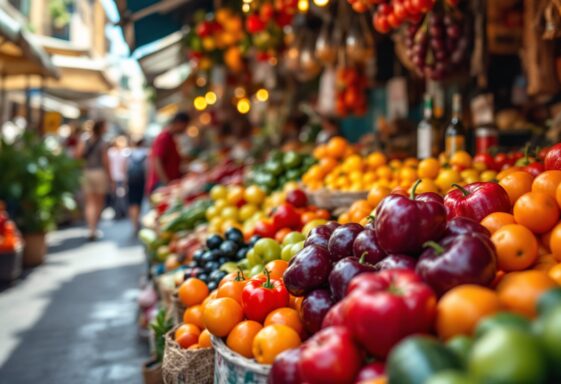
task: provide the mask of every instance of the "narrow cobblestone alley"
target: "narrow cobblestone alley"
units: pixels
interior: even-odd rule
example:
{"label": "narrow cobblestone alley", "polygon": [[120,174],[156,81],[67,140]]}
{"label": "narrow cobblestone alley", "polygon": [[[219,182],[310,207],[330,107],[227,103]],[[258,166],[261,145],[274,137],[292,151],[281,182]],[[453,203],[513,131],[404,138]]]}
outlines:
{"label": "narrow cobblestone alley", "polygon": [[138,335],[136,321],[137,308],[136,299],[138,284],[144,270],[144,260],[141,246],[131,236],[129,223],[125,221],[115,222],[105,222],[102,228],[106,237],[96,242],[91,243],[85,242],[85,229],[74,227],[55,232],[49,236],[49,253],[45,264],[31,271],[21,280],[9,287],[4,287],[0,297],[0,384],[23,384],[32,383],[55,384],[78,383],[83,384],[142,383],[140,364],[148,354],[145,342]]}

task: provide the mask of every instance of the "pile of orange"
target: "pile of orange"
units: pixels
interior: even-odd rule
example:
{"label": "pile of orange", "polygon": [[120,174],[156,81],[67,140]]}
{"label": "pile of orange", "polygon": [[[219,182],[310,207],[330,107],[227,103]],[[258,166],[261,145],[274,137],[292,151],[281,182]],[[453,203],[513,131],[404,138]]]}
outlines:
{"label": "pile of orange", "polygon": [[[291,297],[290,307],[279,308],[269,313],[263,323],[245,319],[242,307],[242,291],[248,280],[241,278],[237,271],[225,276],[219,285],[218,289],[209,293],[205,283],[195,278],[187,279],[178,289],[178,296],[181,302],[187,307],[184,313],[182,325],[175,331],[175,339],[182,348],[193,349],[211,347],[211,335],[224,339],[228,347],[233,351],[247,358],[253,358],[260,364],[272,364],[277,355],[286,350],[299,346],[305,334],[300,315],[300,309],[302,298]],[[288,266],[288,262],[281,260],[275,260],[265,266],[270,272],[271,278],[280,279]]]}

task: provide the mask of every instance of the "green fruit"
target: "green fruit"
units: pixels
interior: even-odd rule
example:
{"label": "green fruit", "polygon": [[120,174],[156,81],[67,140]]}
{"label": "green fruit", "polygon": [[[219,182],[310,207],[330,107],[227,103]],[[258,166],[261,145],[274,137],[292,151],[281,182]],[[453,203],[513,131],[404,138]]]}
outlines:
{"label": "green fruit", "polygon": [[288,233],[284,238],[282,244],[284,246],[288,244],[293,244],[297,243],[306,239],[304,235],[300,232],[296,231],[295,231]]}
{"label": "green fruit", "polygon": [[225,262],[219,269],[228,273],[231,273],[238,270],[238,264],[235,262]]}
{"label": "green fruit", "polygon": [[549,309],[554,308],[561,306],[561,287],[557,287],[551,289],[540,295],[537,305],[537,310],[540,315],[545,314]]}
{"label": "green fruit", "polygon": [[260,273],[264,270],[264,265],[260,264],[261,265],[256,265],[252,267],[249,273],[249,276],[252,277]]}
{"label": "green fruit", "polygon": [[263,260],[264,261],[261,257],[254,249],[250,249],[247,254],[246,258],[248,262],[248,267],[252,268],[252,267],[256,265],[263,264]]}
{"label": "green fruit", "polygon": [[284,169],[282,163],[273,161],[270,161],[265,164],[265,170],[270,174],[274,176],[277,176],[283,173]]}
{"label": "green fruit", "polygon": [[291,169],[299,167],[302,162],[302,157],[297,153],[293,151],[286,152],[283,158],[283,164],[286,168]]}
{"label": "green fruit", "polygon": [[490,330],[475,343],[469,358],[468,366],[470,374],[481,383],[506,384],[537,384],[546,382],[547,366],[546,360],[538,341],[531,333],[511,327],[504,327]]}
{"label": "green fruit", "polygon": [[299,242],[294,244],[287,244],[287,245],[283,247],[283,249],[281,253],[281,259],[286,261],[290,261],[295,255],[303,249],[305,240],[303,240]]}
{"label": "green fruit", "polygon": [[466,373],[451,370],[442,371],[437,373],[429,378],[424,384],[477,384],[479,383],[465,374]]}
{"label": "green fruit", "polygon": [[461,362],[464,367],[466,367],[469,354],[473,345],[473,340],[469,337],[461,335],[460,336],[456,336],[449,340],[446,344],[449,350],[455,353]]}
{"label": "green fruit", "polygon": [[456,355],[435,339],[427,336],[414,336],[405,339],[396,346],[391,351],[386,364],[387,374],[388,372],[389,383],[410,384],[422,384],[436,373],[442,371],[460,369],[461,365]]}
{"label": "green fruit", "polygon": [[475,332],[475,337],[479,338],[483,336],[488,332],[497,328],[505,328],[505,327],[518,329],[522,331],[528,331],[532,328],[529,320],[517,314],[509,312],[500,312],[482,320],[478,325]]}
{"label": "green fruit", "polygon": [[537,322],[536,332],[540,340],[550,366],[551,372],[556,380],[555,382],[561,382],[561,306],[547,311]]}
{"label": "green fruit", "polygon": [[257,241],[252,249],[255,254],[259,256],[259,257],[265,264],[271,261],[279,259],[281,256],[281,248],[279,244],[274,240],[270,238],[262,238]]}
{"label": "green fruit", "polygon": [[249,269],[249,262],[247,258],[242,260],[237,263],[237,267],[240,269],[245,270]]}
{"label": "green fruit", "polygon": [[296,181],[300,179],[301,174],[299,170],[300,169],[291,169],[286,172],[286,178],[291,181]]}
{"label": "green fruit", "polygon": [[275,151],[271,152],[270,159],[274,161],[278,161],[279,162],[283,160],[284,154],[283,152],[277,150],[273,150]]}

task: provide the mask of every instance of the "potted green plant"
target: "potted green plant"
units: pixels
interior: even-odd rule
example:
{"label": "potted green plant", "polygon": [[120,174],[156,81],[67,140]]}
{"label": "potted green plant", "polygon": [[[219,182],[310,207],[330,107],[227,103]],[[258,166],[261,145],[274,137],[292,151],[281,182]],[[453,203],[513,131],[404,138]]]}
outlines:
{"label": "potted green plant", "polygon": [[56,146],[52,146],[35,132],[27,131],[22,136],[11,142],[0,138],[0,170],[0,199],[7,201],[9,210],[24,239],[24,249],[23,262],[24,266],[32,267],[42,263],[46,252],[45,234],[54,228],[57,216],[66,209],[72,209],[75,205],[72,195],[79,188],[80,176],[80,169],[79,162],[69,157]]}
{"label": "potted green plant", "polygon": [[152,333],[153,341],[152,345],[153,351],[153,356],[143,364],[143,376],[145,384],[163,384],[162,368],[162,364],[165,345],[165,336],[173,327],[173,322],[170,316],[169,317],[164,309],[160,309],[150,326]]}

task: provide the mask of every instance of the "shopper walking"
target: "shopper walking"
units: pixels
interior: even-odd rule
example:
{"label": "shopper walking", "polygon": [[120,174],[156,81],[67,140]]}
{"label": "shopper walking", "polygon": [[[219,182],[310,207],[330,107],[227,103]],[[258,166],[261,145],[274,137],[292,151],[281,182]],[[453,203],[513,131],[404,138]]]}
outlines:
{"label": "shopper walking", "polygon": [[183,112],[176,114],[170,122],[156,138],[151,149],[147,184],[146,188],[149,194],[155,190],[155,189],[181,177],[180,167],[181,157],[177,148],[174,136],[185,131],[186,127],[190,120],[190,116]]}
{"label": "shopper walking", "polygon": [[102,119],[94,122],[91,132],[85,139],[80,142],[77,151],[77,155],[85,161],[85,167],[83,177],[83,189],[85,200],[85,216],[89,233],[88,238],[91,242],[99,237],[97,229],[99,219],[105,203],[105,196],[108,190],[111,180],[108,165],[107,150],[107,146],[103,136],[106,130],[106,123]]}
{"label": "shopper walking", "polygon": [[110,174],[113,182],[111,186],[111,206],[115,213],[115,219],[121,219],[126,217],[127,211],[127,195],[126,183],[127,161],[130,152],[128,146],[128,139],[124,136],[119,136],[114,141],[113,145],[108,150],[108,157]]}
{"label": "shopper walking", "polygon": [[144,139],[139,139],[134,142],[128,157],[127,168],[128,209],[129,214],[129,218],[132,224],[135,234],[140,230],[140,215],[144,194],[146,175],[146,160],[148,156],[148,152],[144,145]]}

